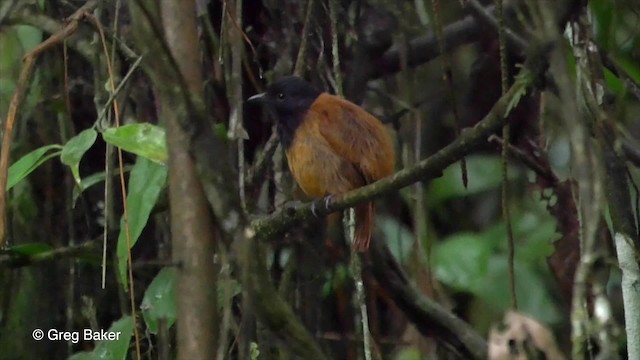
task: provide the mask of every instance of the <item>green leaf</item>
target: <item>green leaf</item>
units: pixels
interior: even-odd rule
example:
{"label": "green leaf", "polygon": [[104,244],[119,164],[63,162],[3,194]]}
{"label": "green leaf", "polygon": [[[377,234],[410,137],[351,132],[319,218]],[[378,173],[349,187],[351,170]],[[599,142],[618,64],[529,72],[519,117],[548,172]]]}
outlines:
{"label": "green leaf", "polygon": [[[454,163],[445,169],[441,177],[433,180],[429,186],[429,190],[427,195],[427,199],[431,205],[437,205],[444,201],[454,198],[472,195],[498,188],[502,181],[502,166],[501,159],[496,156],[471,156],[466,159],[469,183],[467,189],[462,182],[461,168],[459,162]],[[519,177],[520,169],[511,166],[509,168],[509,181]]]}
{"label": "green leaf", "polygon": [[168,156],[164,129],[158,126],[147,123],[140,123],[105,129],[102,134],[105,141],[124,150],[162,164],[166,163]]}
{"label": "green leaf", "polygon": [[478,234],[468,233],[458,233],[439,243],[434,252],[435,273],[438,279],[447,285],[457,290],[475,293],[479,292],[481,283],[486,276],[488,267],[488,262],[491,252],[491,245],[480,241]]}
{"label": "green leaf", "polygon": [[17,35],[25,52],[29,51],[34,48],[41,43],[42,39],[42,31],[35,27],[28,25],[16,25],[15,28],[17,32]]}
{"label": "green leaf", "polygon": [[[561,319],[560,313],[549,292],[549,288],[542,279],[539,274],[534,271],[532,267],[525,263],[516,261],[515,266],[516,291],[518,302],[518,310],[530,315],[545,323],[555,323]],[[503,312],[510,308],[510,292],[508,282],[508,266],[507,257],[503,255],[495,255],[488,259],[488,270],[485,277],[478,284],[477,290],[473,292],[487,305],[499,313]]]}
{"label": "green leaf", "polygon": [[92,359],[97,360],[125,360],[128,351],[129,345],[133,332],[133,320],[131,316],[126,316],[113,323],[107,332],[114,333],[119,333],[117,340],[103,340],[97,341],[96,346],[92,353]]}
{"label": "green leaf", "polygon": [[43,243],[26,243],[28,244],[23,244],[12,246],[5,250],[7,254],[28,256],[49,251],[53,249],[49,244]]}
{"label": "green leaf", "polygon": [[70,356],[67,360],[94,360],[92,352],[84,351],[83,352],[79,352],[74,354]]}
{"label": "green leaf", "polygon": [[81,184],[81,181],[79,173],[79,164],[83,156],[91,147],[95,142],[97,136],[97,132],[91,128],[81,132],[66,143],[62,151],[61,158],[62,163],[70,167],[73,176],[77,185]]}
{"label": "green leaf", "polygon": [[610,0],[592,0],[588,2],[592,12],[594,25],[594,34],[597,42],[603,49],[608,50],[610,42],[611,41],[614,27],[612,27],[614,15],[614,6],[611,6]]}
{"label": "green leaf", "polygon": [[[139,157],[131,172],[128,185],[127,203],[128,209],[128,228],[130,232],[130,247],[134,246],[147,223],[152,210],[156,203],[161,192],[165,185],[167,176],[167,169],[166,167],[150,161],[143,157]],[[120,231],[118,239],[117,249],[120,278],[125,289],[127,289],[127,269],[128,251],[125,221],[123,216],[120,223]]]}
{"label": "green leaf", "polygon": [[[133,334],[133,320],[131,316],[126,316],[112,324],[107,333],[117,334],[117,338],[114,340],[100,340],[96,341],[96,345],[93,351],[89,352],[81,352],[74,354],[67,359],[70,360],[125,360],[128,351],[130,340]],[[95,339],[98,334],[92,332],[92,338]],[[84,329],[80,336],[85,337]]]}
{"label": "green leaf", "polygon": [[404,264],[414,249],[413,242],[414,244],[414,235],[405,225],[400,223],[394,218],[382,215],[378,217],[377,223],[380,227],[384,235],[384,237],[387,241],[387,244],[391,252],[397,261]]}
{"label": "green leaf", "polygon": [[[510,294],[508,280],[507,258],[505,254],[492,254],[496,248],[499,240],[491,239],[491,234],[500,235],[499,239],[504,239],[504,229],[498,233],[499,227],[494,227],[488,231],[480,234],[469,233],[461,233],[450,237],[438,245],[434,250],[435,273],[438,279],[455,290],[472,293],[498,314],[510,308]],[[519,243],[516,255],[515,269],[516,287],[519,309],[545,322],[552,323],[558,321],[560,317],[558,310],[544,282],[540,273],[536,272],[535,262],[525,260],[527,256]],[[517,233],[535,224],[526,218],[524,225],[514,224],[514,229]],[[531,242],[539,241],[536,247],[540,245],[539,239],[526,240],[516,236],[520,241],[524,241],[524,247]],[[542,232],[548,232],[547,228]]]}
{"label": "green leaf", "polygon": [[413,346],[402,349],[398,353],[394,358],[396,360],[422,360],[419,349],[416,347]]}
{"label": "green leaf", "polygon": [[258,344],[255,342],[251,342],[250,345],[250,356],[251,360],[255,360],[259,359],[260,352]]}
{"label": "green leaf", "polygon": [[14,185],[27,176],[43,163],[47,161],[47,160],[60,154],[59,150],[54,153],[48,154],[50,150],[56,149],[57,151],[63,147],[57,144],[52,144],[41,147],[28,153],[11,165],[8,171],[8,177],[6,190],[11,189]]}
{"label": "green leaf", "polygon": [[176,271],[174,267],[165,267],[158,273],[146,290],[141,306],[143,317],[148,328],[151,333],[157,334],[159,320],[165,320],[168,329],[172,326],[176,319],[175,285]]}

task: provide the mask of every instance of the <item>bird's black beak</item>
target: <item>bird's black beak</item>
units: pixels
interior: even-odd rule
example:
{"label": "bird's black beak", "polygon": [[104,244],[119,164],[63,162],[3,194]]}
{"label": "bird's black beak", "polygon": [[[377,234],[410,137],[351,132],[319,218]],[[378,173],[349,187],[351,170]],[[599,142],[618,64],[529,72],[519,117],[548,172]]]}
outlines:
{"label": "bird's black beak", "polygon": [[250,103],[261,103],[265,101],[266,99],[266,93],[260,93],[255,95],[254,95],[247,99],[247,102]]}

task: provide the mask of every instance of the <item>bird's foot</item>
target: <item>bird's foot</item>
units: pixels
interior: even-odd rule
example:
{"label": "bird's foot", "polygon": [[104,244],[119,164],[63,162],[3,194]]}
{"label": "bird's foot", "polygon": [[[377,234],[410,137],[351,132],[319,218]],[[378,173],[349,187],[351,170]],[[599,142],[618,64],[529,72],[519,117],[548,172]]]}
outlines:
{"label": "bird's foot", "polygon": [[327,211],[329,208],[334,199],[334,195],[328,195],[321,199],[315,200],[312,202],[311,206],[311,210],[312,214],[316,217],[319,217],[317,212],[319,206],[324,206],[324,211]]}

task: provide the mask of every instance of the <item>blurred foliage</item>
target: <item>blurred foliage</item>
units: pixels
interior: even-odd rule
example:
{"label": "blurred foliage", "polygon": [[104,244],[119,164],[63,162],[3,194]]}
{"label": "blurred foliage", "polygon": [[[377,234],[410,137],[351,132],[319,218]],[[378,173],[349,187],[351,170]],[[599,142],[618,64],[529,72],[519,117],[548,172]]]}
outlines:
{"label": "blurred foliage", "polygon": [[128,189],[127,198],[127,208],[128,217],[125,222],[124,214],[121,219],[117,247],[118,268],[121,282],[126,290],[127,289],[128,279],[128,259],[129,249],[135,245],[139,238],[159,197],[161,192],[165,187],[167,176],[167,168],[151,161],[139,156],[132,170],[127,188]]}
{"label": "blurred foliage", "polygon": [[[137,119],[151,121],[156,104],[144,97],[150,92],[144,79],[134,77],[132,89],[122,106],[129,111],[126,126],[96,129],[96,86],[105,87],[106,80],[94,78],[102,71],[70,49],[66,60],[58,48],[40,59],[19,117],[8,177],[10,219],[17,240],[1,251],[2,255],[27,256],[41,254],[101,235],[100,219],[105,216],[104,189],[94,186],[105,182],[104,159],[105,143],[124,149],[128,221],[120,217],[112,266],[107,267],[111,288],[98,290],[99,267],[96,261],[65,263],[1,273],[0,348],[18,358],[39,358],[52,348],[66,355],[66,344],[33,344],[29,332],[36,326],[88,328],[91,320],[122,334],[118,341],[96,341],[93,350],[76,353],[68,359],[126,359],[134,324],[121,300],[128,296],[128,250],[134,251],[134,259],[156,259],[169,246],[161,241],[170,234],[163,216],[154,216],[154,208],[167,187],[167,149],[164,127],[153,123],[128,123]],[[480,151],[466,158],[469,183],[463,186],[460,163],[452,164],[437,178],[424,184],[423,198],[417,199],[411,186],[383,203],[375,221],[381,238],[385,239],[391,252],[425,295],[438,294],[461,317],[483,333],[510,307],[505,223],[500,219],[499,206],[502,178],[501,159],[494,152]],[[540,189],[529,181],[535,176],[515,160],[509,166],[510,204],[516,247],[516,288],[520,310],[559,330],[568,326],[568,317],[546,261],[553,251],[552,242],[558,239],[557,220],[548,213]],[[312,246],[327,243],[318,230],[309,234],[297,229],[279,243],[278,260],[270,250],[269,269],[277,279],[296,256],[292,305],[316,335],[326,332],[353,333],[351,314],[339,306],[349,307],[351,280],[344,249],[321,252]],[[369,81],[364,105],[375,114],[387,115],[399,106],[425,118],[421,134],[415,131],[414,116],[405,116],[396,126],[398,142],[404,161],[399,167],[411,165],[405,158],[419,136],[424,146],[419,156],[424,158],[451,139],[452,115],[442,91],[440,64],[434,62]],[[246,36],[256,47],[258,56],[248,55],[245,65],[250,71],[257,62],[269,80],[284,72],[297,50],[302,23],[298,1],[248,3]],[[589,0],[595,41],[602,54],[608,56],[634,80],[640,82],[640,10],[634,1]],[[176,319],[176,267],[136,269],[136,298],[141,301],[144,333],[157,334],[159,320],[171,328]],[[0,25],[0,117],[4,121],[25,54],[44,40],[43,32],[31,25]],[[398,341],[387,350],[397,360],[425,359],[428,352],[416,341],[405,342],[407,326],[398,310],[388,302],[388,294],[372,286],[370,302],[378,308],[376,333]],[[473,70],[487,55],[491,46],[464,46],[451,52],[455,91],[461,94],[458,106],[468,108],[468,118],[482,117],[475,103],[473,81],[481,84],[479,93],[491,92],[491,82],[485,78],[473,79]],[[390,14],[400,23],[392,35],[396,47],[403,48],[412,38],[431,32],[433,12],[428,1],[390,3],[371,0],[365,3]],[[606,90],[613,95],[616,120],[632,138],[640,138],[640,105],[618,77],[605,68]],[[568,138],[558,119],[543,113],[549,165],[561,180],[570,176]],[[224,93],[225,54],[217,54],[227,40],[219,33],[202,57],[217,60],[206,80],[216,110],[225,115],[229,105]],[[243,295],[238,281],[232,277],[216,284],[219,305],[230,303],[236,318]],[[253,158],[272,128],[253,119],[245,121],[250,135],[245,155]],[[346,64],[357,41],[353,1],[342,15]],[[327,69],[328,42],[320,42],[311,53],[318,83]],[[444,2],[441,17],[445,26],[467,15],[456,2]],[[259,342],[250,341],[250,359],[269,358],[270,339],[260,333]],[[76,314],[80,296],[91,296],[99,303],[94,318]],[[49,16],[59,19],[76,4],[52,2],[40,7],[56,9]],[[424,233],[418,234],[416,204],[425,206]],[[112,210],[121,217],[120,186],[116,183]],[[226,138],[226,123],[219,121],[212,125],[217,136]],[[313,250],[297,253],[286,241],[305,244]],[[613,276],[608,284],[611,295],[619,290],[620,277]],[[63,67],[69,70],[69,88],[61,89]],[[424,275],[433,277],[437,289],[429,289]],[[568,52],[569,70],[575,71],[575,58]],[[322,22],[318,21],[314,36],[322,36]],[[517,112],[516,105],[527,98],[519,96],[510,107]],[[266,191],[290,192],[268,184]],[[341,354],[339,346],[327,341],[325,345]],[[213,12],[214,33],[220,21]],[[322,306],[308,305],[322,297]],[[550,99],[549,108],[562,107]],[[518,80],[528,83],[534,80],[523,76]],[[69,323],[65,311],[74,310]],[[635,168],[630,171],[637,180],[640,176]],[[245,92],[254,90],[248,80]],[[88,260],[88,256],[80,255],[75,260]],[[61,162],[48,160],[59,156]]]}

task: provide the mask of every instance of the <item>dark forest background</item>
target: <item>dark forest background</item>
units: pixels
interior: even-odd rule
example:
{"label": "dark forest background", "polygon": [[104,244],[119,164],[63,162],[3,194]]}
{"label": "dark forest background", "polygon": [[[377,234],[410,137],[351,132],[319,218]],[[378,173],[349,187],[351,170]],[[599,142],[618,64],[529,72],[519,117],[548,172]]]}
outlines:
{"label": "dark forest background", "polygon": [[[376,0],[157,0],[4,0],[0,2],[0,189],[0,268],[0,359],[484,359],[640,359],[640,285],[638,224],[640,140],[640,4],[629,0],[396,1]],[[314,217],[308,201],[292,180],[270,116],[244,101],[283,75],[298,74],[320,88],[357,103],[383,121],[395,140],[397,174],[340,198],[331,209],[340,211],[372,197],[378,205],[372,249],[360,255],[352,253],[340,214]],[[121,331],[118,341],[34,341],[33,329]]]}

